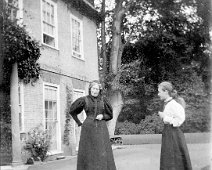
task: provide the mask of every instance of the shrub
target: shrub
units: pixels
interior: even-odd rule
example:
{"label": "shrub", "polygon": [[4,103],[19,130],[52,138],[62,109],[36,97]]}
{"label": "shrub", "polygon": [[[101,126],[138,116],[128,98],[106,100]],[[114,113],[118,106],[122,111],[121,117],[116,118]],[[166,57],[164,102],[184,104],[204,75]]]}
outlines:
{"label": "shrub", "polygon": [[0,138],[0,165],[5,165],[11,163],[12,159],[12,141],[11,128],[11,124],[9,123],[7,123],[0,121],[0,135],[1,133]]}
{"label": "shrub", "polygon": [[139,126],[137,124],[130,122],[126,121],[124,122],[117,122],[115,131],[115,135],[119,135],[124,134],[124,135],[133,134],[138,134],[139,132]]}
{"label": "shrub", "polygon": [[[116,135],[123,134],[127,135],[130,134],[161,134],[163,129],[164,124],[156,112],[154,114],[145,116],[145,119],[142,119],[139,124],[132,123],[127,121],[123,122],[117,122],[115,133]],[[199,108],[191,109],[193,108],[189,108],[187,109],[186,110],[186,119],[185,121],[180,128],[181,128],[184,133],[206,132],[210,131],[210,119],[211,121],[209,109],[205,108],[206,109]]]}
{"label": "shrub", "polygon": [[156,114],[146,116],[146,118],[142,120],[141,121],[139,124],[137,124],[130,122],[127,121],[123,122],[117,122],[115,132],[116,135],[125,134],[123,135],[134,134],[158,134],[162,133],[163,128],[163,124],[157,113],[154,113]]}
{"label": "shrub", "polygon": [[26,141],[25,149],[29,151],[34,159],[35,160],[39,159],[40,157],[41,161],[44,161],[47,157],[48,156],[47,154],[50,148],[51,140],[50,133],[48,131],[44,131],[42,126],[38,126],[28,132],[28,139]]}
{"label": "shrub", "polygon": [[206,132],[210,131],[210,119],[211,121],[210,115],[210,111],[206,109],[202,109],[200,108],[198,109],[190,109],[186,111],[186,119],[181,128],[182,128],[183,132],[187,133],[202,132]]}
{"label": "shrub", "polygon": [[139,134],[158,134],[162,133],[163,127],[163,123],[161,119],[160,118],[157,113],[152,114],[154,115],[150,115],[146,116],[146,118],[142,120],[141,121],[139,124],[140,127],[138,128],[140,129]]}

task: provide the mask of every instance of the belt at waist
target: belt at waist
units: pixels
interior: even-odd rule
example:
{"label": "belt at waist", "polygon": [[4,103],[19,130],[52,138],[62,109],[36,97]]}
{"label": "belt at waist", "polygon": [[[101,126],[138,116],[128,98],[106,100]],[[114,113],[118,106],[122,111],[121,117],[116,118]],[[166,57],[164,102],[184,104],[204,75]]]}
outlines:
{"label": "belt at waist", "polygon": [[87,116],[86,120],[87,119],[97,120],[96,119],[96,117],[92,116]]}

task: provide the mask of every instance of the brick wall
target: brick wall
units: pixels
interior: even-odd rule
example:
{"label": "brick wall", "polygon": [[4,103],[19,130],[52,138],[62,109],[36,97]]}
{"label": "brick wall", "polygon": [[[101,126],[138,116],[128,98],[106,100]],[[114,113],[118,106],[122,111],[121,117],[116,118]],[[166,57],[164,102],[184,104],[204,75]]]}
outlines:
{"label": "brick wall", "polygon": [[39,80],[33,85],[29,84],[25,85],[24,90],[24,128],[25,126],[24,131],[27,132],[31,129],[37,126],[42,123],[43,123],[43,84],[41,80]]}

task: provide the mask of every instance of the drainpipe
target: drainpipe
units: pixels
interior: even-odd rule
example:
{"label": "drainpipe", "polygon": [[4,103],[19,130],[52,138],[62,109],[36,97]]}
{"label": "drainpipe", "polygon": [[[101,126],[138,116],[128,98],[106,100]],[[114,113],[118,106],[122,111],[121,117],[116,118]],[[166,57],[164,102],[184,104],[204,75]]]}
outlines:
{"label": "drainpipe", "polygon": [[17,63],[14,63],[12,67],[12,70],[10,84],[10,93],[11,111],[11,123],[12,141],[12,165],[14,166],[18,165],[22,163],[21,156],[21,148],[20,137],[19,120],[19,107],[18,102],[19,104],[18,95],[18,70]]}

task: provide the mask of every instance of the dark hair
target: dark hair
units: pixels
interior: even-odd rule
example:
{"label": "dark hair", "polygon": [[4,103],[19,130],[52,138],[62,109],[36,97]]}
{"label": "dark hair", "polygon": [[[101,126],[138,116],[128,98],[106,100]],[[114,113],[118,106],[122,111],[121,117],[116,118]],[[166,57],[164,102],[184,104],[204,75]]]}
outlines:
{"label": "dark hair", "polygon": [[91,88],[96,84],[98,84],[100,91],[99,92],[99,96],[103,95],[102,94],[102,86],[98,80],[93,80],[95,81],[90,82],[88,90],[90,96],[91,94]]}
{"label": "dark hair", "polygon": [[178,94],[176,89],[175,91],[173,84],[171,82],[165,81],[161,83],[157,86],[163,87],[162,88],[163,91],[167,90],[169,94],[172,98],[176,100],[176,102],[177,102],[183,106],[184,109],[186,106],[185,100],[180,96]]}

